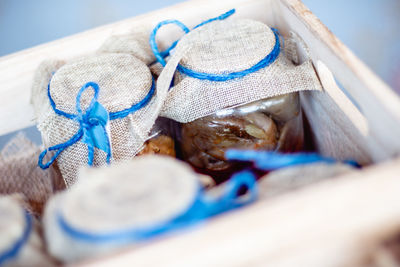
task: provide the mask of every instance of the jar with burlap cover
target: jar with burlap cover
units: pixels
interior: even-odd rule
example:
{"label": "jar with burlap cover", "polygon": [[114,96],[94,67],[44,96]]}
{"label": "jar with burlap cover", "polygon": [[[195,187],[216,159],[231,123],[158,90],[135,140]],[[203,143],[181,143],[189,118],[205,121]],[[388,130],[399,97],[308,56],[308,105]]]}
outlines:
{"label": "jar with burlap cover", "polygon": [[56,266],[55,262],[46,252],[44,244],[40,234],[39,223],[27,212],[23,209],[23,201],[20,195],[0,195],[0,266],[34,266],[41,267]]}
{"label": "jar with burlap cover", "polygon": [[[97,257],[105,253],[110,253],[124,247],[138,245],[157,236],[175,231],[215,215],[250,203],[256,199],[255,177],[250,174],[239,175],[224,187],[221,194],[217,197],[210,196],[203,191],[200,184],[199,175],[192,170],[186,163],[166,156],[152,155],[145,155],[126,162],[117,163],[107,167],[83,169],[77,182],[67,190],[54,196],[47,204],[44,217],[45,235],[50,253],[59,260],[66,262],[73,262],[85,259]],[[248,188],[249,195],[239,196],[237,191],[241,188]]]}
{"label": "jar with burlap cover", "polygon": [[[41,133],[44,145],[48,148],[40,155],[39,164],[42,168],[47,168],[56,159],[63,178],[68,187],[76,181],[79,167],[87,164],[97,166],[102,165],[112,160],[130,159],[140,150],[150,131],[157,117],[166,93],[155,89],[155,83],[147,65],[150,57],[141,57],[145,62],[138,58],[130,51],[126,51],[126,42],[135,43],[128,38],[114,38],[116,42],[108,41],[98,53],[84,56],[66,62],[60,61],[48,61],[42,64],[37,70],[33,84],[31,101],[34,107],[37,120],[37,126]],[[49,162],[43,163],[45,154],[50,151],[55,152]]]}
{"label": "jar with burlap cover", "polygon": [[[234,9],[215,18],[210,19],[196,26],[191,30],[179,21],[169,20],[161,22],[153,30],[150,41],[154,53],[159,63],[165,66],[160,75],[157,84],[159,89],[169,88],[169,92],[160,115],[182,123],[178,131],[183,159],[189,162],[200,172],[211,175],[218,183],[225,180],[238,168],[237,164],[225,161],[224,152],[230,148],[272,150],[291,152],[303,149],[303,125],[299,95],[300,91],[322,89],[307,53],[307,49],[299,37],[292,32],[285,41],[278,31],[260,22],[248,19],[233,19]],[[155,36],[161,27],[168,24],[176,24],[186,33],[181,39],[162,52],[159,51]]]}
{"label": "jar with burlap cover", "polygon": [[35,215],[40,216],[47,200],[57,188],[56,181],[52,179],[51,173],[37,167],[37,159],[41,151],[40,147],[33,143],[22,133],[19,133],[10,140],[0,152],[0,194],[13,194],[17,193],[23,195],[29,205],[27,209]]}

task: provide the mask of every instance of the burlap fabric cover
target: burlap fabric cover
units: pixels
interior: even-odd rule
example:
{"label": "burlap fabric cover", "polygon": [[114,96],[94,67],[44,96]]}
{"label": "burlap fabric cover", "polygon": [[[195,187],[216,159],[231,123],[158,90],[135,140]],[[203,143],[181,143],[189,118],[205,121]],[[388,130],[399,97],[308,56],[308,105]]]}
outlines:
{"label": "burlap fabric cover", "polygon": [[[36,72],[32,90],[32,100],[37,119],[37,126],[41,133],[45,147],[53,146],[68,141],[79,129],[79,123],[56,114],[51,106],[47,92],[47,88],[50,80],[50,94],[57,108],[64,112],[76,114],[76,96],[81,87],[88,82],[94,82],[98,84],[100,89],[98,102],[110,113],[127,109],[142,100],[149,92],[152,85],[152,77],[146,63],[128,53],[109,53],[103,52],[77,58],[66,63],[59,61],[51,61],[43,63]],[[111,140],[111,147],[113,160],[130,159],[136,154],[147,138],[150,130],[159,113],[163,99],[165,99],[166,91],[156,90],[151,100],[147,105],[122,119],[109,120],[109,136]],[[57,157],[57,164],[68,187],[76,180],[78,168],[88,163],[88,150],[87,145],[81,142],[77,142],[66,149]],[[101,51],[121,52],[125,50],[126,35],[113,46],[111,41],[105,44]],[[93,165],[98,166],[106,163],[106,153],[102,150],[95,148]],[[82,110],[86,109],[93,97],[93,90],[87,90],[82,94],[81,101]]]}
{"label": "burlap fabric cover", "polygon": [[[321,86],[315,73],[311,62],[308,58],[299,65],[294,65],[292,58],[287,57],[282,50],[278,58],[270,65],[257,71],[240,78],[222,82],[216,81],[202,80],[184,75],[175,75],[175,85],[171,88],[160,115],[185,123],[206,116],[224,108],[247,103],[266,98],[283,94],[305,90],[321,90]],[[168,62],[158,80],[158,88],[169,88],[172,78],[176,72],[178,63],[185,67],[195,71],[206,73],[221,74],[243,71],[253,66],[263,59],[272,51],[276,41],[274,33],[267,25],[253,20],[229,18],[221,21],[217,20],[195,29],[183,36],[174,50]],[[292,53],[287,54],[292,57],[297,53],[292,48]]]}
{"label": "burlap fabric cover", "polygon": [[21,133],[20,133],[10,140],[2,150],[0,154],[0,194],[7,194],[20,193],[25,197],[29,204],[28,210],[36,215],[40,215],[46,201],[53,192],[54,188],[53,180],[50,176],[50,172],[44,171],[37,166],[37,158],[41,151],[39,147],[34,144]]}
{"label": "burlap fabric cover", "polygon": [[[28,223],[25,212],[21,204],[21,200],[18,196],[14,195],[12,196],[0,196],[0,258],[4,259],[4,262],[0,262],[1,266],[13,267],[20,266],[35,266],[40,267],[55,266],[54,262],[51,259],[45,252],[43,241],[39,234],[38,223],[31,217],[31,223]],[[22,242],[22,246],[17,250],[16,254],[10,257],[4,257],[5,254],[13,248],[19,240],[23,240],[24,233],[26,235],[26,239]]]}
{"label": "burlap fabric cover", "polygon": [[137,26],[127,34],[115,35],[108,38],[101,46],[98,51],[102,53],[119,53],[130,54],[134,56],[142,61],[147,65],[149,65],[155,61],[155,57],[151,50],[149,43],[149,39],[150,29],[145,26]]}
{"label": "burlap fabric cover", "polygon": [[163,68],[161,64],[157,63],[156,59],[150,47],[149,42],[149,37],[151,30],[150,28],[143,26],[145,27],[136,28],[128,34],[116,35],[109,37],[105,42],[99,49],[100,52],[117,53],[126,53],[131,54],[138,58],[144,62],[149,66],[153,76],[157,79],[161,72]]}
{"label": "burlap fabric cover", "polygon": [[191,206],[199,188],[199,183],[197,174],[193,172],[189,166],[182,162],[168,157],[144,155],[128,162],[120,163],[107,167],[83,170],[77,183],[64,192],[57,195],[50,200],[44,215],[45,233],[50,253],[62,261],[70,262],[92,257],[111,252],[116,249],[136,242],[132,236],[126,235],[126,240],[106,241],[101,239],[93,240],[78,238],[68,233],[61,227],[57,216],[61,215],[69,225],[80,231],[98,234],[106,234],[111,232],[126,231],[132,229],[142,230],[149,229],[161,223],[171,220],[185,211]]}

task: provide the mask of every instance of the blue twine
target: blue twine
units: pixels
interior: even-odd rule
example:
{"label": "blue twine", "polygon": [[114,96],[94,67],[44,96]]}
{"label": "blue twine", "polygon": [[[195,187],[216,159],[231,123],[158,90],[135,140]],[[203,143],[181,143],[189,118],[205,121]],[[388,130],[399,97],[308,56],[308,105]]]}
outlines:
{"label": "blue twine", "polygon": [[249,68],[241,71],[222,74],[205,73],[192,70],[185,67],[179,64],[177,67],[177,70],[186,75],[197,79],[221,82],[243,77],[259,70],[267,67],[274,62],[279,55],[280,51],[280,45],[278,33],[276,29],[272,29],[274,33],[276,41],[273,49],[266,57],[261,60],[256,64]]}
{"label": "blue twine", "polygon": [[[114,112],[109,112],[110,120],[118,119],[119,118],[123,118],[132,113],[142,108],[149,103],[155,91],[155,82],[153,77],[152,84],[152,85],[147,95],[139,102],[126,109],[120,111]],[[57,108],[55,103],[50,93],[50,81],[48,84],[47,93],[50,103],[55,113],[61,116],[65,117],[74,121],[77,116],[76,114],[71,114],[58,109]],[[82,87],[89,86],[95,87],[99,87],[96,83],[92,82],[88,82],[87,84]],[[96,97],[96,101],[98,97],[98,92]]]}
{"label": "blue twine", "polygon": [[[280,53],[281,47],[280,42],[279,33],[277,29],[272,28],[275,38],[275,44],[273,49],[267,56],[251,67],[247,69],[241,71],[228,73],[218,74],[199,72],[185,67],[178,63],[177,69],[179,72],[186,75],[197,79],[221,82],[243,77],[259,70],[267,67],[271,64],[276,60]],[[177,20],[167,20],[159,23],[157,25],[153,30],[150,36],[150,45],[153,52],[157,60],[162,66],[166,65],[165,57],[169,55],[170,51],[175,48],[179,40],[175,41],[169,48],[162,52],[159,51],[155,38],[158,31],[162,26],[169,24],[174,24],[180,27],[186,34],[190,32],[189,28],[181,22]],[[195,29],[216,20],[223,20],[235,13],[235,9],[233,9],[219,16],[205,21],[192,28]]]}
{"label": "blue twine", "polygon": [[177,20],[166,20],[157,24],[155,28],[153,30],[150,36],[150,45],[155,56],[157,60],[161,65],[165,67],[166,63],[164,59],[165,57],[169,55],[170,51],[176,46],[179,40],[176,40],[169,48],[162,52],[159,51],[158,46],[155,39],[157,32],[162,26],[170,24],[174,24],[180,27],[185,33],[186,34],[190,32],[189,28],[181,22]]}
{"label": "blue twine", "polygon": [[[77,114],[71,114],[58,109],[50,93],[50,83],[49,81],[47,93],[50,103],[53,109],[56,114],[78,122],[80,126],[78,132],[65,142],[45,149],[39,156],[38,165],[43,169],[47,169],[65,149],[84,138],[83,142],[88,146],[88,165],[92,167],[94,156],[94,148],[96,147],[102,149],[107,153],[106,161],[109,165],[111,157],[111,146],[106,129],[107,121],[123,118],[136,111],[142,108],[149,103],[155,91],[155,83],[153,78],[151,87],[147,95],[142,100],[128,108],[120,111],[108,113],[98,101],[99,91],[100,90],[98,84],[94,82],[87,82],[79,91],[76,98],[76,108]],[[83,114],[80,101],[83,92],[89,88],[93,88],[94,92],[94,95],[88,107]],[[42,162],[48,151],[55,151],[55,153],[47,163]],[[100,115],[97,111],[104,113]]]}
{"label": "blue twine", "polygon": [[18,256],[18,254],[23,246],[26,244],[29,238],[30,234],[32,230],[32,218],[29,214],[29,213],[25,211],[25,219],[26,225],[23,233],[20,239],[17,240],[11,247],[0,254],[0,266],[9,260],[10,260]]}
{"label": "blue twine", "polygon": [[[255,167],[261,170],[268,171],[291,166],[307,164],[318,162],[322,162],[326,163],[331,164],[339,162],[333,158],[323,157],[315,153],[295,153],[285,154],[276,152],[268,151],[242,150],[231,149],[226,151],[225,158],[228,160],[242,161],[253,162]],[[351,160],[347,160],[342,162],[356,167],[361,167],[357,162]]]}
{"label": "blue twine", "polygon": [[[56,219],[62,231],[74,239],[90,243],[103,243],[107,242],[118,243],[125,243],[143,241],[161,234],[182,228],[187,227],[200,222],[205,219],[218,214],[244,206],[256,200],[258,195],[256,180],[255,176],[250,171],[244,171],[234,175],[227,183],[224,193],[220,198],[215,199],[208,196],[199,188],[197,196],[189,207],[184,213],[169,221],[143,228],[126,229],[118,231],[98,233],[85,231],[78,229],[69,224],[62,215],[58,212]],[[239,197],[238,194],[239,189],[244,187],[248,189],[248,193],[244,196]]]}
{"label": "blue twine", "polygon": [[234,9],[232,9],[214,18],[209,19],[195,26],[193,29],[195,29],[211,22],[218,20],[224,20],[234,14],[237,11]]}
{"label": "blue twine", "polygon": [[[168,48],[164,51],[160,52],[158,48],[158,46],[155,39],[158,31],[161,27],[170,24],[174,24],[180,27],[185,33],[186,34],[190,32],[190,29],[185,25],[181,22],[177,20],[166,20],[157,24],[155,28],[153,30],[150,36],[150,45],[157,60],[162,66],[166,66],[166,61],[163,59],[169,55],[171,50],[175,48],[179,40],[177,40]],[[216,20],[223,20],[235,13],[235,9],[233,9],[217,17],[210,19],[199,24],[192,29],[194,29]]]}

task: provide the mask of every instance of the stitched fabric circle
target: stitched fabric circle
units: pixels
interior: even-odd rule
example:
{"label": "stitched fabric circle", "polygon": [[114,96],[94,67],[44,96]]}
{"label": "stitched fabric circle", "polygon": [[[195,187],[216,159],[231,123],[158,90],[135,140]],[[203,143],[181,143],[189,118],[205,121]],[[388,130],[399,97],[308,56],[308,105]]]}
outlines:
{"label": "stitched fabric circle", "polygon": [[198,183],[196,175],[187,165],[167,157],[161,157],[143,156],[113,168],[102,168],[98,170],[88,170],[82,176],[79,186],[73,187],[65,196],[60,213],[70,225],[83,231],[96,232],[102,232],[151,227],[152,225],[173,219],[188,209],[197,195],[198,189]]}
{"label": "stitched fabric circle", "polygon": [[273,49],[275,42],[275,36],[271,29],[266,25],[257,21],[247,20],[228,20],[224,21],[217,21],[207,24],[192,31],[182,38],[177,46],[186,45],[191,47],[190,51],[183,57],[180,63],[184,66],[195,71],[210,73],[219,73],[241,71],[249,68],[253,66],[268,55]]}
{"label": "stitched fabric circle", "polygon": [[[76,96],[80,88],[89,81],[97,83],[101,90],[99,96],[99,102],[110,112],[116,112],[130,107],[144,98],[150,89],[152,84],[151,74],[147,66],[140,60],[128,54],[111,54],[96,54],[83,57],[75,61],[65,65],[55,72],[50,83],[50,94],[58,109],[68,113],[76,113],[75,102],[76,104]],[[81,104],[82,108],[86,108],[93,97],[93,92],[86,92],[81,99]]]}

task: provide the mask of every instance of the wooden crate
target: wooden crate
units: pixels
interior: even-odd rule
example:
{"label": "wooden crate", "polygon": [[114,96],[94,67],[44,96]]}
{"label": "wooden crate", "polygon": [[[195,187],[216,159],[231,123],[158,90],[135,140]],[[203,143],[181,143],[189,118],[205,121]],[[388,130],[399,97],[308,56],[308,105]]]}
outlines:
{"label": "wooden crate", "polygon": [[[181,20],[190,26],[236,7],[237,13],[233,16],[257,19],[277,28],[285,35],[291,30],[299,34],[308,46],[316,70],[324,87],[324,92],[308,92],[302,94],[302,105],[309,120],[318,150],[321,154],[341,158],[352,158],[369,165],[355,174],[346,175],[267,201],[260,201],[248,207],[213,219],[189,231],[150,242],[138,248],[125,250],[98,260],[81,263],[82,266],[304,266],[360,266],[381,241],[400,230],[400,98],[361,62],[298,0],[206,0],[188,2],[123,21],[91,30],[0,58],[0,136],[5,134],[34,125],[32,108],[29,103],[31,83],[34,71],[40,62],[47,58],[67,59],[78,55],[92,52],[99,47],[108,36],[127,32],[133,28],[145,25],[151,28],[159,21],[172,18]],[[172,30],[162,35],[165,43],[174,41],[180,34]],[[338,83],[347,91],[341,89]]]}

